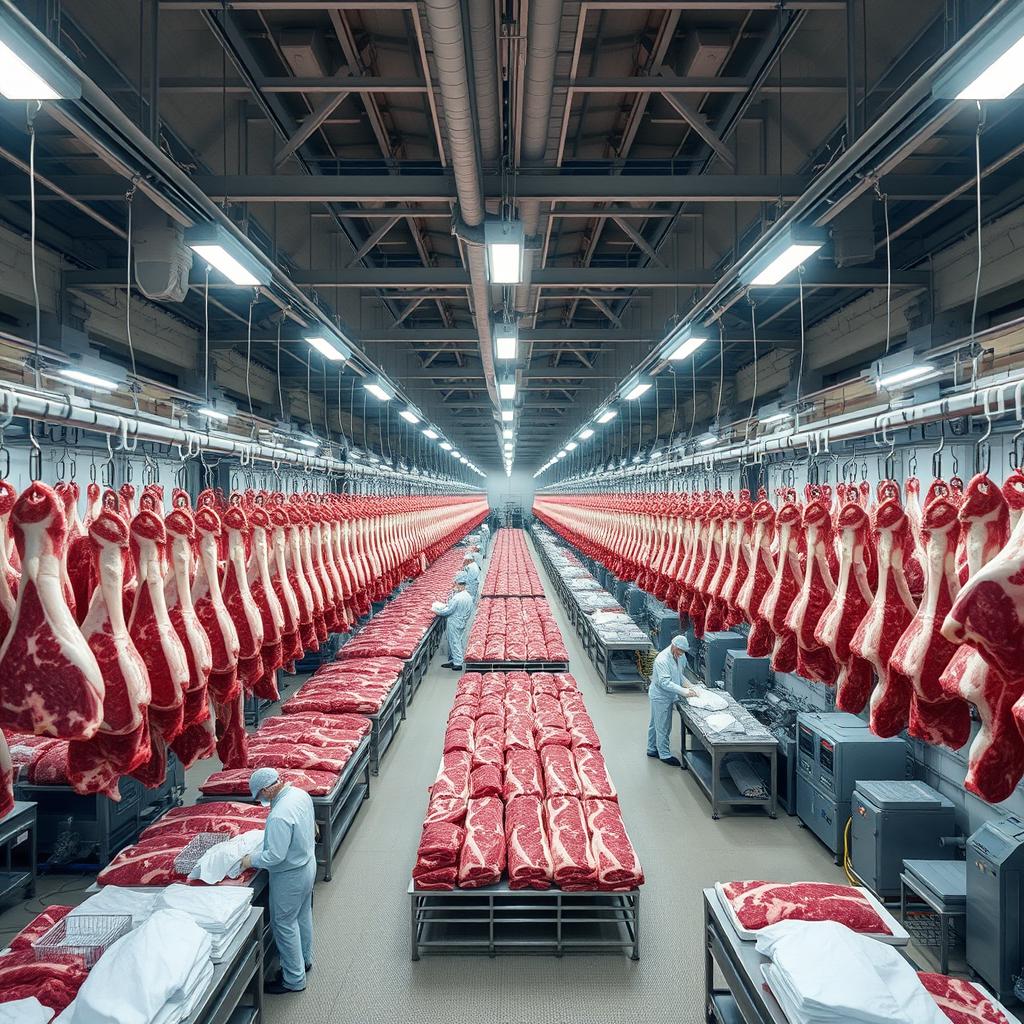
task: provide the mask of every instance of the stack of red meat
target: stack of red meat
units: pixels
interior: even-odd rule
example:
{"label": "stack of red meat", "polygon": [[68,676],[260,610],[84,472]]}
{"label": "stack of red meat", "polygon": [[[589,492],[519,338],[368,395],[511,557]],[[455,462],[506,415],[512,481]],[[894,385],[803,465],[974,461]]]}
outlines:
{"label": "stack of red meat", "polygon": [[432,787],[413,876],[419,889],[475,888],[495,884],[506,874],[511,889],[547,889],[553,885],[568,891],[627,891],[643,884],[643,873],[624,826],[615,789],[608,775],[597,735],[573,676],[567,673],[465,673],[459,680],[446,731],[441,765]]}
{"label": "stack of red meat", "polygon": [[523,597],[481,599],[473,621],[466,652],[466,659],[471,662],[566,662],[569,656],[561,633],[545,598]]}
{"label": "stack of red meat", "polygon": [[[0,728],[68,742],[67,751],[44,753],[46,771],[83,794],[102,793],[119,800],[119,778],[129,774],[153,789],[164,782],[169,748],[186,766],[216,753],[228,768],[246,767],[245,694],[277,699],[276,672],[324,642],[330,633],[344,631],[377,600],[457,542],[487,514],[486,501],[474,495],[374,497],[244,491],[228,498],[216,490],[202,491],[193,510],[188,494],[176,489],[168,511],[162,486],[149,483],[138,497],[131,483],[116,491],[89,484],[84,521],[79,515],[79,488],[75,483],[32,484],[20,495],[4,480],[0,493]],[[6,741],[0,737],[0,818],[11,809],[13,768]]]}
{"label": "stack of red meat", "polygon": [[1001,485],[982,472],[965,487],[958,478],[932,481],[922,500],[920,481],[826,485],[780,491],[774,504],[764,492],[645,495],[545,496],[537,499],[535,513],[549,526],[620,575],[672,602],[689,618],[697,635],[747,622],[751,627],[747,651],[771,658],[774,671],[793,672],[836,689],[836,707],[856,715],[870,706],[870,728],[886,738],[906,730],[917,739],[959,750],[971,739],[971,704],[983,723],[969,749],[965,788],[993,803],[1007,799],[1024,775],[1024,541],[1024,471],[1017,469]]}
{"label": "stack of red meat", "polygon": [[345,714],[370,715],[377,714],[400,679],[405,668],[405,662],[392,656],[341,661],[322,665],[305,684],[281,706],[285,716],[308,714],[336,715]]}
{"label": "stack of red meat", "polygon": [[0,957],[0,1005],[32,997],[56,1013],[61,1013],[76,997],[79,989],[89,975],[83,957],[74,954],[48,953],[41,958],[30,948],[18,948]]}
{"label": "stack of red meat", "polygon": [[[188,880],[174,869],[174,861],[198,833],[223,832],[227,838],[264,827],[268,809],[257,805],[228,802],[214,802],[197,806],[173,808],[142,832],[138,841],[122,850],[97,876],[97,884],[140,887],[164,887],[173,883],[183,883]],[[247,884],[256,872],[249,870],[236,879],[224,879],[223,885]]]}
{"label": "stack of red meat", "polygon": [[1010,1024],[1010,1018],[986,992],[969,980],[935,973],[919,972],[918,977],[941,1011],[955,1024]]}
{"label": "stack of red meat", "polygon": [[480,591],[482,596],[542,596],[544,592],[532,555],[527,547],[524,530],[512,529],[499,529],[495,537],[489,560],[488,570]]}
{"label": "stack of red meat", "polygon": [[407,587],[353,637],[342,646],[337,655],[338,660],[369,657],[388,656],[406,660],[411,657],[436,618],[430,604],[450,592],[454,575],[462,567],[462,550],[452,550],[442,556],[416,580]]}

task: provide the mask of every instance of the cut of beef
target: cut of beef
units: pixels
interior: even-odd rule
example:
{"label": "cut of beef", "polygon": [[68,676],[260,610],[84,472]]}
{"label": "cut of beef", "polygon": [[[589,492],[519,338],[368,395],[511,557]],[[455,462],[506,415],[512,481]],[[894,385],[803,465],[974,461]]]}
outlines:
{"label": "cut of beef", "polygon": [[443,755],[441,764],[434,782],[430,790],[432,797],[443,795],[458,798],[464,800],[468,798],[472,759],[471,755],[464,751],[455,751]]}
{"label": "cut of beef", "polygon": [[454,887],[458,874],[459,856],[467,831],[459,825],[445,821],[434,821],[423,828],[412,875],[416,888],[450,890]]}
{"label": "cut of beef", "polygon": [[12,950],[31,950],[33,944],[39,940],[56,924],[67,916],[74,907],[62,905],[50,905],[12,938],[9,945]]}
{"label": "cut of beef", "polygon": [[68,739],[89,740],[102,724],[104,691],[102,673],[65,600],[61,578],[61,560],[66,538],[63,507],[51,488],[35,482],[24,491],[13,507],[12,520],[22,571],[12,625],[0,650],[0,724],[22,731]]}
{"label": "cut of beef", "polygon": [[817,882],[774,883],[763,881],[736,881],[722,884],[722,890],[732,907],[741,926],[749,930],[759,930],[783,920],[818,921],[833,921],[844,925],[855,932],[890,936],[890,930],[861,890],[852,886]]}
{"label": "cut of beef", "polygon": [[506,803],[518,796],[529,795],[540,798],[544,796],[544,790],[540,758],[535,751],[514,749],[508,752],[505,768],[503,795]]}
{"label": "cut of beef", "polygon": [[310,769],[340,773],[350,757],[351,751],[348,747],[332,747],[328,748],[285,742],[261,741],[257,735],[248,742],[248,766],[252,769],[263,767]]}
{"label": "cut of beef", "polygon": [[248,519],[240,504],[232,504],[223,512],[223,526],[227,533],[226,541],[227,555],[222,586],[222,596],[226,610],[235,628],[239,643],[238,662],[238,676],[243,687],[249,693],[264,674],[262,650],[264,636],[263,619],[250,591],[246,569],[247,552],[246,547],[249,530]]}
{"label": "cut of beef", "polygon": [[260,614],[263,628],[263,641],[261,652],[264,673],[254,686],[254,691],[259,698],[276,701],[278,697],[276,674],[284,661],[283,635],[285,628],[285,613],[274,587],[270,564],[270,534],[272,527],[270,516],[265,508],[257,505],[250,511],[251,537],[251,546],[246,572],[250,592]]}
{"label": "cut of beef", "polygon": [[555,883],[564,889],[593,889],[597,881],[597,866],[591,849],[589,832],[581,801],[573,796],[549,796],[545,801],[545,817],[553,867],[553,876]]}
{"label": "cut of beef", "polygon": [[935,973],[919,972],[918,977],[939,1008],[953,1024],[1010,1024],[1010,1019],[982,989],[969,980]]}
{"label": "cut of beef", "polygon": [[948,698],[940,683],[941,675],[955,653],[956,647],[941,635],[941,628],[960,586],[956,563],[956,551],[960,530],[958,507],[944,487],[930,493],[921,524],[924,547],[925,588],[920,606],[894,649],[889,668],[909,679],[914,689],[910,710],[909,733],[916,738],[957,750],[966,743],[970,735],[970,714],[967,702],[960,697]]}
{"label": "cut of beef", "polygon": [[239,646],[239,639],[235,625],[224,603],[219,580],[218,547],[222,532],[220,516],[207,504],[196,511],[195,520],[199,538],[198,546],[199,556],[197,570],[192,589],[192,598],[196,614],[210,641],[212,653],[212,668],[209,684],[210,692],[219,705],[231,704],[241,690],[237,677]]}
{"label": "cut of beef", "polygon": [[248,735],[245,728],[244,696],[239,687],[237,695],[227,703],[212,702],[216,720],[217,753],[224,767],[234,769],[248,765]]}
{"label": "cut of beef", "polygon": [[543,771],[545,792],[548,797],[559,796],[568,796],[579,797],[581,790],[581,784],[575,765],[573,754],[564,746],[550,746],[541,751],[540,756]]}
{"label": "cut of beef", "polygon": [[41,1004],[60,1014],[74,999],[88,975],[83,958],[77,955],[50,953],[38,959],[33,950],[17,950],[0,957],[0,1004],[14,1002],[23,998],[36,997]]}
{"label": "cut of beef", "polygon": [[165,739],[172,739],[180,733],[184,725],[184,694],[189,684],[188,662],[184,647],[169,616],[164,595],[163,565],[166,534],[163,522],[154,510],[155,503],[151,495],[143,495],[140,512],[132,520],[130,534],[138,581],[128,626],[131,639],[146,665],[151,687],[149,715],[151,729],[159,731]]}
{"label": "cut of beef", "polygon": [[614,800],[590,799],[583,802],[590,836],[591,849],[597,871],[596,887],[602,890],[617,891],[627,891],[638,887],[644,883],[644,875],[631,841],[626,831],[618,802]]}
{"label": "cut of beef", "polygon": [[617,792],[610,778],[604,758],[600,751],[587,747],[579,747],[574,750],[575,765],[581,782],[581,798],[617,799]]}
{"label": "cut of beef", "polygon": [[506,852],[504,818],[504,809],[501,799],[496,797],[468,800],[465,827],[466,832],[459,859],[458,883],[460,888],[479,888],[495,884],[500,880],[506,865]]}
{"label": "cut of beef", "polygon": [[[224,770],[213,773],[198,787],[204,795],[249,796],[249,779],[252,773],[249,768]],[[281,779],[313,796],[326,796],[337,783],[339,776],[335,773],[317,770],[287,769],[278,769]]]}
{"label": "cut of beef", "polygon": [[20,575],[11,565],[8,544],[10,518],[17,499],[17,493],[10,481],[2,480],[0,484],[0,643],[7,636],[14,616],[19,585]]}
{"label": "cut of beef", "polygon": [[879,679],[871,698],[871,730],[881,737],[897,736],[908,724],[912,685],[904,675],[891,669],[890,660],[893,650],[917,609],[905,577],[903,559],[909,524],[901,504],[899,487],[890,480],[879,485],[879,503],[874,510],[873,523],[878,561],[878,583],[875,595],[850,644],[852,654],[870,663]]}
{"label": "cut of beef", "polygon": [[470,801],[489,797],[501,798],[503,790],[503,774],[500,765],[486,764],[472,769],[470,779]]}
{"label": "cut of beef", "polygon": [[551,887],[554,870],[544,822],[543,804],[539,796],[528,794],[506,799],[505,814],[505,832],[509,886],[512,890],[529,889],[545,890]]}
{"label": "cut of beef", "polygon": [[874,681],[872,664],[850,652],[850,643],[874,598],[874,582],[877,576],[870,539],[870,518],[858,500],[848,500],[840,509],[837,520],[839,551],[838,578],[831,602],[821,616],[815,634],[816,640],[828,647],[839,668],[836,684],[836,705],[839,710],[858,715],[867,704]]}
{"label": "cut of beef", "polygon": [[303,646],[300,634],[300,623],[301,611],[296,593],[292,587],[288,571],[288,549],[287,538],[288,518],[286,510],[278,504],[272,504],[268,510],[272,524],[269,557],[273,588],[281,607],[284,620],[281,633],[283,666],[290,671],[294,671],[294,661],[303,655]]}
{"label": "cut of beef", "polygon": [[99,872],[96,880],[99,885],[135,886],[142,887],[157,886],[161,887],[185,881],[184,877],[174,870],[174,860],[190,840],[190,836],[175,833],[165,837],[142,841],[125,848],[112,859],[110,863]]}
{"label": "cut of beef", "polygon": [[795,633],[786,626],[787,612],[802,588],[804,572],[802,562],[804,535],[800,528],[801,512],[795,501],[787,500],[779,510],[776,520],[778,532],[778,548],[775,575],[762,601],[758,614],[774,637],[771,666],[774,671],[793,672],[797,666],[797,642]]}
{"label": "cut of beef", "polygon": [[6,738],[0,731],[0,820],[13,810],[15,801],[13,792],[14,770],[11,755]]}

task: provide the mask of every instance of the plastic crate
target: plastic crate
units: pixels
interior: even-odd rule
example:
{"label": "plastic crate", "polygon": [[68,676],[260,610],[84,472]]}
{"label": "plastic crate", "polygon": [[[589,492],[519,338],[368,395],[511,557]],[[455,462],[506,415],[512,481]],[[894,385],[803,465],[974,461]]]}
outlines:
{"label": "plastic crate", "polygon": [[48,930],[32,947],[37,960],[48,960],[61,956],[74,955],[82,957],[87,968],[91,969],[106,950],[132,928],[132,915],[84,915],[72,914],[59,921]]}

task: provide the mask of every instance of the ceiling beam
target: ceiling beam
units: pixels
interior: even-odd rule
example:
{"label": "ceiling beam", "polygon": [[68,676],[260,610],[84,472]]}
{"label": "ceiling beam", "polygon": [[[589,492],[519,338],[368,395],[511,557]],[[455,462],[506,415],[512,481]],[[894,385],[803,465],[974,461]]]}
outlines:
{"label": "ceiling beam", "polygon": [[[415,6],[414,0],[159,0],[161,8],[180,11],[226,10],[243,11],[329,11],[335,9],[356,11],[375,10],[407,10]],[[716,12],[777,11],[781,0],[649,0],[587,0],[582,6],[591,10],[656,10],[709,11]],[[846,0],[784,0],[786,9],[820,11],[843,11],[846,7]]]}
{"label": "ceiling beam", "polygon": [[[579,93],[608,94],[694,94],[698,95],[717,94],[745,94],[757,84],[754,80],[736,77],[696,77],[676,76],[669,73],[657,78],[647,76],[609,77],[582,77],[556,81],[555,85]],[[843,78],[808,78],[783,80],[781,88],[784,93],[803,93],[819,95],[825,93],[846,93],[846,84]],[[779,84],[773,79],[769,85],[773,94],[779,92]]]}

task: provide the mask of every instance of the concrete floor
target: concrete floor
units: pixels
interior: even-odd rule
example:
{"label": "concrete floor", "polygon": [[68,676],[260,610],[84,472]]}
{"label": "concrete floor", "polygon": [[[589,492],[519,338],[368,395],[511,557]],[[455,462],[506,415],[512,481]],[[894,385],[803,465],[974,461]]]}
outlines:
{"label": "concrete floor", "polygon": [[[734,817],[712,822],[708,802],[688,775],[644,756],[649,702],[641,692],[606,694],[546,579],[549,600],[568,643],[571,670],[578,680],[603,743],[603,751],[619,793],[625,820],[647,876],[641,908],[641,958],[635,963],[625,955],[555,957],[430,957],[410,962],[408,884],[429,786],[436,772],[447,714],[454,694],[456,674],[443,668],[443,643],[373,784],[372,794],[338,853],[331,883],[318,882],[315,892],[316,966],[302,995],[266,997],[267,1024],[477,1024],[620,1024],[628,1019],[685,1024],[704,1022],[701,890],[719,880],[750,878],[843,880],[827,851],[792,818]],[[0,914],[0,940],[11,935],[48,902],[78,903],[91,878],[56,876],[40,883],[40,898]],[[188,772],[188,804],[200,779],[217,768],[208,762]]]}

